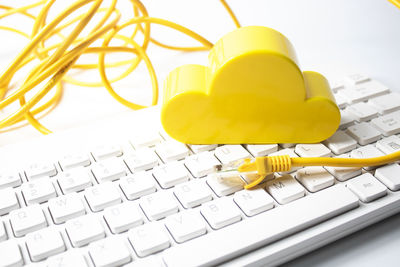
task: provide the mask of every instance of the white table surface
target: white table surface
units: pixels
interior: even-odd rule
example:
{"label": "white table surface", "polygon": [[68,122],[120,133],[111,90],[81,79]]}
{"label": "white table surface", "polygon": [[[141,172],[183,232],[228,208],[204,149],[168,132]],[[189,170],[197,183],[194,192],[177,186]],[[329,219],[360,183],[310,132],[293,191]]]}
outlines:
{"label": "white table surface", "polygon": [[[243,25],[261,25],[273,28],[287,36],[294,46],[302,69],[317,71],[327,76],[331,81],[350,73],[363,73],[386,84],[394,91],[400,91],[400,11],[387,1],[381,0],[337,0],[333,1],[309,0],[281,0],[255,1],[231,0],[229,3]],[[382,266],[394,266],[399,264],[398,253],[400,242],[400,214],[388,219],[291,262],[285,266]],[[66,86],[63,101],[51,114],[41,121],[55,132],[87,124],[93,121],[131,111],[121,105],[111,98],[103,88],[81,88],[74,86]],[[165,18],[185,25],[206,37],[213,42],[235,27],[217,0],[190,1],[178,0],[171,1],[147,0],[145,3],[151,16]],[[185,53],[168,51],[151,46],[148,51],[158,75],[160,85],[170,70],[177,66],[187,63],[198,63],[205,64],[207,60],[207,53]],[[150,84],[144,69],[140,68],[138,72],[118,90],[132,99],[141,99],[142,103],[148,103],[150,95]],[[36,137],[40,135],[30,126],[11,132],[0,133],[0,146]],[[0,43],[0,61],[3,67],[25,43],[22,38],[15,38],[11,41]],[[154,27],[158,37],[172,44],[181,38],[176,35],[170,36],[171,31]]]}

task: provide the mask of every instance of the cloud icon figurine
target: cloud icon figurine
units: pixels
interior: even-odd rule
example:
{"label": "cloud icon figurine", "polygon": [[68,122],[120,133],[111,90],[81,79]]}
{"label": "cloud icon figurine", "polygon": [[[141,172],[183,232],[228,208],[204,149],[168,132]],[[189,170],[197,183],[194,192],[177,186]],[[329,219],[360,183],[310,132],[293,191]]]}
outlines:
{"label": "cloud icon figurine", "polygon": [[177,68],[170,73],[165,81],[163,101],[161,112],[161,122],[166,132],[172,137],[182,142],[192,144],[291,143],[315,143],[329,138],[338,128],[340,121],[340,113],[327,81],[321,74],[310,71],[301,71],[298,65],[294,50],[289,41],[280,33],[270,28],[259,26],[249,26],[240,28],[226,35],[217,42],[209,53],[209,66],[195,65],[185,65]]}

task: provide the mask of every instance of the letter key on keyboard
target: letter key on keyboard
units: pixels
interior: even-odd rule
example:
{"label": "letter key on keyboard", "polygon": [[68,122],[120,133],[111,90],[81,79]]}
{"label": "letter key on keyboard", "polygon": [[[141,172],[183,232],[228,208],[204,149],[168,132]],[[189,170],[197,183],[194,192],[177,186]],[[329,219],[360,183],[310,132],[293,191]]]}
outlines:
{"label": "letter key on keyboard", "polygon": [[55,223],[58,224],[62,223],[70,219],[84,215],[86,211],[81,198],[77,193],[72,193],[65,195],[52,199],[50,199],[48,203],[50,212]]}
{"label": "letter key on keyboard", "polygon": [[170,216],[166,218],[165,223],[166,227],[167,227],[171,234],[177,242],[181,243],[202,235],[207,233],[206,224],[203,218],[197,210],[187,210]]}
{"label": "letter key on keyboard", "polygon": [[48,257],[54,255],[63,251],[66,249],[64,242],[60,234],[57,230],[50,228],[46,228],[33,233],[27,234],[26,243],[29,253],[33,261],[39,261]]}
{"label": "letter key on keyboard", "polygon": [[157,252],[165,249],[170,246],[170,241],[165,228],[164,225],[157,222],[150,222],[152,223],[145,224],[141,226],[136,227],[128,231],[129,239],[132,245],[136,252],[139,256],[144,257]]}
{"label": "letter key on keyboard", "polygon": [[38,230],[47,226],[47,222],[43,212],[41,208],[38,204],[34,204],[34,205],[24,208],[16,210],[10,212],[10,220],[14,233],[15,237],[20,237],[25,235],[28,233]]}
{"label": "letter key on keyboard", "polygon": [[65,227],[71,242],[74,247],[81,247],[99,239],[103,238],[105,236],[105,232],[103,227],[99,220],[97,216],[90,214],[92,215],[87,215],[74,219],[67,221]]}
{"label": "letter key on keyboard", "polygon": [[10,212],[11,211],[19,208],[19,203],[15,193],[13,189],[11,188],[0,189],[0,216],[4,215]]}
{"label": "letter key on keyboard", "polygon": [[89,253],[96,267],[99,266],[119,266],[127,263],[131,261],[131,257],[130,252],[124,242],[123,238],[117,236],[113,236],[89,244]]}

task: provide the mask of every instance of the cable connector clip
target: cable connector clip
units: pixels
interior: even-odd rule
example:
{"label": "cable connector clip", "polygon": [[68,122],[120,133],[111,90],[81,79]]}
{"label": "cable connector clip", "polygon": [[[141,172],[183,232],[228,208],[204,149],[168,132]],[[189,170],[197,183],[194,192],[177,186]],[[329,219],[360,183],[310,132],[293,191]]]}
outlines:
{"label": "cable connector clip", "polygon": [[237,170],[242,173],[249,172],[253,172],[257,170],[258,178],[243,187],[246,189],[249,189],[254,187],[261,183],[268,174],[275,172],[285,172],[291,170],[291,159],[289,155],[280,155],[276,156],[257,157],[255,160],[249,159],[245,159],[243,164],[240,165]]}

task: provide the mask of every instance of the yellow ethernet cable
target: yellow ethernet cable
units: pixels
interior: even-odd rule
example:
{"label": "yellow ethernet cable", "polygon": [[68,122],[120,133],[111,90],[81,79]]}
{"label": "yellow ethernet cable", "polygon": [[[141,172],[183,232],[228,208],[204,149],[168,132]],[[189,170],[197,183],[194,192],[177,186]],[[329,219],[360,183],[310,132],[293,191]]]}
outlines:
{"label": "yellow ethernet cable", "polygon": [[[128,16],[124,17],[118,8],[117,4],[118,0],[108,2],[101,0],[77,0],[54,16],[54,11],[55,0],[42,0],[35,3],[19,7],[0,5],[0,19],[12,16],[23,16],[32,20],[32,32],[26,32],[11,25],[7,26],[0,25],[0,31],[6,31],[17,34],[28,40],[25,46],[6,69],[0,75],[0,110],[2,114],[0,118],[0,132],[16,129],[29,123],[44,135],[52,132],[37,120],[55,108],[61,100],[64,89],[63,83],[69,83],[86,87],[104,87],[118,102],[132,109],[140,109],[145,107],[121,97],[114,89],[112,84],[125,78],[137,68],[141,62],[144,62],[150,77],[152,89],[152,97],[151,106],[158,103],[158,84],[154,68],[147,54],[148,43],[153,43],[164,48],[188,52],[195,51],[209,50],[214,45],[205,38],[185,27],[170,21],[149,16],[146,8],[140,0],[129,0],[132,7]],[[157,24],[180,32],[199,42],[200,46],[182,47],[163,43],[154,39],[150,29],[152,24]],[[66,74],[70,69],[89,70],[98,70],[101,80],[96,82],[80,81]],[[113,53],[128,53],[133,55],[132,59],[127,59],[111,62],[105,62],[105,56]],[[239,21],[225,0],[219,0],[237,27],[240,27]],[[122,73],[112,78],[108,78],[106,74],[107,69],[126,66]],[[85,54],[98,54],[98,64],[88,63],[79,58]],[[16,73],[28,67],[29,71],[21,83],[15,81]],[[52,96],[44,101],[44,97],[52,92]],[[125,29],[133,26],[133,32]],[[48,19],[50,12],[54,18]],[[90,21],[97,21],[93,26]],[[81,10],[88,6],[87,11]],[[134,41],[137,36],[139,41]]]}
{"label": "yellow ethernet cable", "polygon": [[268,174],[276,172],[285,172],[289,171],[294,167],[317,166],[347,167],[359,167],[378,166],[394,162],[400,160],[400,151],[399,151],[383,156],[371,158],[365,158],[361,159],[353,158],[341,158],[319,157],[291,157],[288,155],[257,157],[253,160],[249,159],[245,159],[243,163],[237,167],[237,171],[244,173],[258,172],[257,178],[244,186],[247,189],[253,188],[263,181]]}

